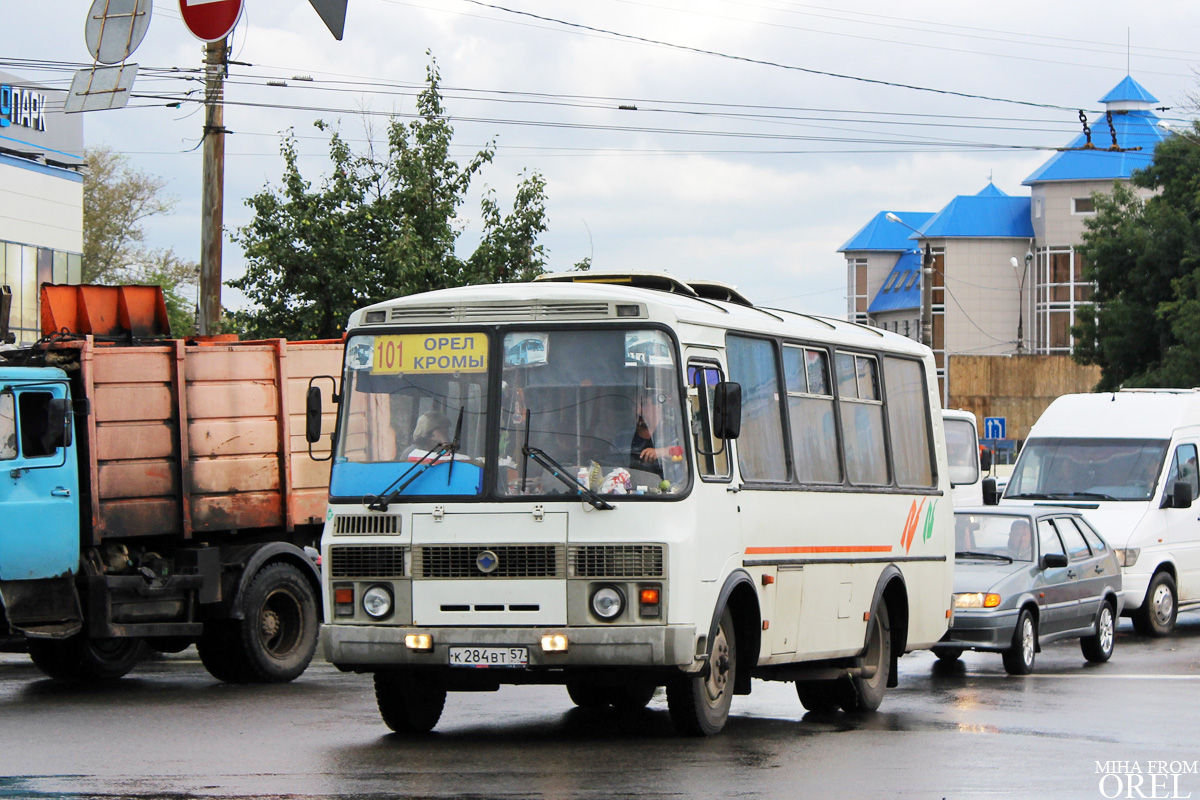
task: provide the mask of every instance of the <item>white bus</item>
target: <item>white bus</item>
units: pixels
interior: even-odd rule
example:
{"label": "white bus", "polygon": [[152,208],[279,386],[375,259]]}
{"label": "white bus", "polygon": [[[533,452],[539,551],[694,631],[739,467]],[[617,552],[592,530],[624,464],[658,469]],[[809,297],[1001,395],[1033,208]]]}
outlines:
{"label": "white bus", "polygon": [[[494,690],[504,684],[561,684],[580,706],[643,707],[662,686],[673,723],[683,734],[710,735],[724,727],[733,695],[750,693],[752,678],[795,682],[800,701],[810,710],[874,710],[895,680],[898,655],[935,644],[947,628],[952,591],[953,511],[931,351],[903,337],[845,322],[753,307],[726,287],[682,283],[664,276],[572,273],[533,283],[464,287],[405,297],[359,310],[350,319],[332,464],[330,508],[323,539],[326,659],[343,670],[373,674],[379,711],[392,730],[417,734],[436,726],[449,692]],[[307,435],[318,438],[320,416],[312,416]],[[521,343],[538,341],[537,359]]]}

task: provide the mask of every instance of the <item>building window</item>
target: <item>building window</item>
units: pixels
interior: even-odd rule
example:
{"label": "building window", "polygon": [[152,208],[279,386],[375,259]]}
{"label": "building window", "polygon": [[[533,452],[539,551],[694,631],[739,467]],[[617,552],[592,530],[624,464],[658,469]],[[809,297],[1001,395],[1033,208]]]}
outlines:
{"label": "building window", "polygon": [[1083,256],[1072,247],[1059,248],[1040,248],[1037,254],[1033,295],[1035,327],[1033,345],[1035,352],[1043,354],[1070,354],[1074,349],[1070,330],[1076,323],[1080,307],[1093,303],[1094,283],[1083,280]]}
{"label": "building window", "polygon": [[869,304],[867,273],[867,259],[848,259],[848,320],[861,324],[869,324],[867,312]]}
{"label": "building window", "polygon": [[1072,213],[1077,215],[1084,214],[1095,214],[1095,200],[1091,197],[1076,197],[1072,199]]}
{"label": "building window", "polygon": [[1040,198],[1034,198],[1033,202],[1034,212],[1034,217],[1038,219],[1042,218],[1043,214],[1043,209],[1044,199],[1039,197]]}
{"label": "building window", "polygon": [[932,349],[934,353],[941,396],[944,404],[948,401],[948,389],[946,382],[945,304],[945,248],[933,248],[931,252],[933,273],[931,283]]}

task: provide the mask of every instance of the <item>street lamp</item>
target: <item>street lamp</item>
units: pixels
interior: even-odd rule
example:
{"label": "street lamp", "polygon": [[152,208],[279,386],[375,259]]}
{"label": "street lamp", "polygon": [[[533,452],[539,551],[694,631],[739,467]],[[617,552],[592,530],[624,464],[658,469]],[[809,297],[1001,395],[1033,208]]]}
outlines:
{"label": "street lamp", "polygon": [[1015,256],[1010,259],[1010,263],[1015,270],[1019,270],[1018,274],[1019,296],[1019,313],[1017,335],[1017,354],[1021,355],[1025,353],[1023,330],[1023,310],[1024,306],[1023,293],[1023,287],[1024,281],[1034,258],[1031,250],[1027,250],[1024,259],[1023,269]]}
{"label": "street lamp", "polygon": [[[926,242],[922,259],[921,282],[921,306],[920,310],[921,324],[921,343],[933,349],[932,292],[932,254],[928,242]],[[902,220],[899,216],[891,212],[886,212],[885,217],[888,221],[899,224],[911,230],[920,236],[920,231]]]}

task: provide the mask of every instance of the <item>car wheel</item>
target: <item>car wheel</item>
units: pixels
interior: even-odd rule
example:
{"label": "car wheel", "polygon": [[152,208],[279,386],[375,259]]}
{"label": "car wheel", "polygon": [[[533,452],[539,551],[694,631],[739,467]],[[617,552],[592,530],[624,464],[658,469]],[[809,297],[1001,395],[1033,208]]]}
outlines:
{"label": "car wheel", "polygon": [[1080,644],[1083,655],[1089,662],[1100,663],[1108,661],[1112,654],[1115,643],[1115,619],[1112,605],[1108,602],[1104,602],[1101,606],[1095,625],[1095,634],[1080,639]]}
{"label": "car wheel", "polygon": [[1004,667],[1009,674],[1016,675],[1025,675],[1032,672],[1036,656],[1037,639],[1036,624],[1031,614],[1027,609],[1023,609],[1019,616],[1012,644],[1009,649],[1002,653]]}
{"label": "car wheel", "polygon": [[958,647],[939,647],[933,649],[933,653],[941,662],[948,663],[952,663],[959,660],[964,651],[964,648]]}
{"label": "car wheel", "polygon": [[374,674],[374,686],[378,709],[385,724],[393,731],[400,734],[422,734],[431,731],[436,725],[443,711],[447,693],[443,685],[432,676],[408,672],[379,672]]}
{"label": "car wheel", "polygon": [[692,736],[710,736],[720,732],[728,718],[737,671],[736,643],[732,616],[726,608],[722,614],[711,647],[708,668],[696,676],[684,676],[673,680],[667,687],[668,708],[673,724],[679,733]]}
{"label": "car wheel", "polygon": [[1170,634],[1174,627],[1177,613],[1177,596],[1175,583],[1171,575],[1164,571],[1159,571],[1152,579],[1141,607],[1135,612],[1133,618],[1134,626],[1138,633],[1147,636],[1161,637]]}
{"label": "car wheel", "polygon": [[846,712],[871,712],[877,710],[882,701],[890,674],[892,655],[890,624],[886,605],[880,604],[871,616],[866,652],[861,658],[856,660],[861,667],[874,671],[870,678],[858,676],[851,677],[848,682],[849,691],[843,693],[840,704]]}

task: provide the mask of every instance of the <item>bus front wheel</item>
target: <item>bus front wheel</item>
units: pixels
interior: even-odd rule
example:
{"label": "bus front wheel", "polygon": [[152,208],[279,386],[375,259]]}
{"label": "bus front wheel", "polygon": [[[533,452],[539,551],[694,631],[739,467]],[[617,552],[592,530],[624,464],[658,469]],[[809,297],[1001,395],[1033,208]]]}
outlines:
{"label": "bus front wheel", "polygon": [[684,735],[697,736],[711,736],[721,731],[727,721],[734,689],[737,669],[736,642],[732,615],[726,608],[722,613],[710,652],[708,668],[696,676],[683,676],[672,681],[667,687],[668,710],[676,730]]}

